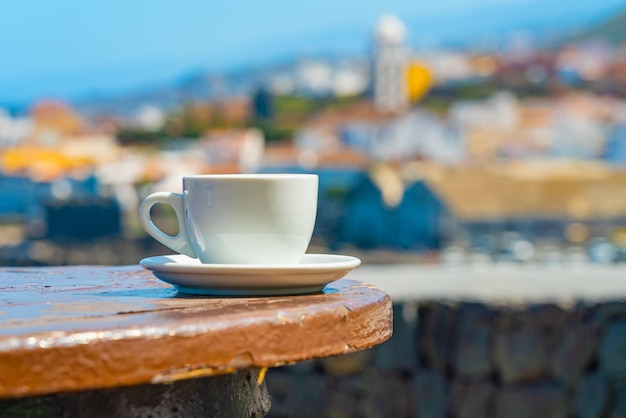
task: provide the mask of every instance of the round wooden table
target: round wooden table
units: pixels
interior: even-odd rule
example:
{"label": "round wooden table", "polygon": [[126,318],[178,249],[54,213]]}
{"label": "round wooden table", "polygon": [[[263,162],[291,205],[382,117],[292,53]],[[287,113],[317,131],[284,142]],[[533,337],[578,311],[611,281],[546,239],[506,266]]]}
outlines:
{"label": "round wooden table", "polygon": [[222,298],[182,295],[138,266],[113,267],[82,266],[78,267],[0,268],[0,416],[17,416],[25,408],[44,411],[38,416],[71,416],[85,414],[92,416],[139,416],[167,412],[172,416],[202,414],[225,416],[262,416],[269,410],[269,398],[263,380],[266,369],[310,359],[338,355],[372,347],[388,339],[392,331],[391,299],[387,294],[366,283],[345,279],[330,283],[321,293],[295,296]]}

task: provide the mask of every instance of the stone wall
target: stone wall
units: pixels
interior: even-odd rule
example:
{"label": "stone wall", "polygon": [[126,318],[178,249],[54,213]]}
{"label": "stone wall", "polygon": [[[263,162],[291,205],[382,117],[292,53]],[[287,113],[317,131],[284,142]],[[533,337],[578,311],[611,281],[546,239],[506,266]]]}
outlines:
{"label": "stone wall", "polygon": [[371,350],[269,370],[266,383],[273,401],[269,417],[413,417],[428,418],[449,417],[468,418],[491,417],[495,418],[626,417],[626,301],[577,303],[566,306],[549,303],[526,305],[496,305],[468,302],[421,301],[394,304],[394,335],[389,341]]}

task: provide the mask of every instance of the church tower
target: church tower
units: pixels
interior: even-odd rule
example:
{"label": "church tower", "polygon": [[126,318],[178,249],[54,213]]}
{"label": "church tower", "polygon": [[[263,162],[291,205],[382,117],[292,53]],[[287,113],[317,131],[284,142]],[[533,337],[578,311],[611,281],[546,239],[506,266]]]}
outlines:
{"label": "church tower", "polygon": [[379,110],[386,112],[399,112],[405,110],[409,104],[409,98],[407,84],[407,74],[409,63],[409,51],[405,44],[406,40],[406,28],[402,21],[393,15],[384,15],[378,20],[374,36],[372,72],[374,106]]}

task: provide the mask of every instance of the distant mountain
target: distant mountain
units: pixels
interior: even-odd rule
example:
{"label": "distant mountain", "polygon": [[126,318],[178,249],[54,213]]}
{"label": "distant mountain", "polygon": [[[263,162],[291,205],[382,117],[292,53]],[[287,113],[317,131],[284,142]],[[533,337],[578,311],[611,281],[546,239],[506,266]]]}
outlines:
{"label": "distant mountain", "polygon": [[576,34],[573,38],[574,40],[589,39],[602,39],[617,44],[626,42],[626,7],[622,12],[612,16],[598,24],[582,31]]}
{"label": "distant mountain", "polygon": [[[566,42],[594,38],[602,38],[615,42],[626,41],[626,10],[622,5],[624,0],[607,0],[601,9],[587,1],[571,2],[565,9],[562,2],[546,2],[541,0],[493,4],[459,12],[447,10],[434,13],[403,16],[410,35],[409,41],[413,47],[428,46],[430,41],[439,46],[453,46],[463,48],[483,47],[485,42],[497,39],[496,48],[505,47],[506,43],[521,33],[529,36],[535,46],[548,48]],[[273,47],[257,48],[273,52],[264,59],[259,58],[259,54],[251,54],[257,61],[219,72],[206,69],[191,71],[172,82],[133,91],[83,96],[71,101],[79,110],[88,116],[115,114],[122,116],[131,116],[143,105],[154,105],[168,109],[193,100],[207,100],[250,93],[267,79],[278,74],[293,74],[299,61],[298,54],[294,52],[290,54],[287,50],[298,50],[297,45],[307,45],[308,57],[318,59],[335,54],[343,57],[363,59],[370,41],[371,30],[362,25],[357,25],[310,35],[304,38],[295,38]],[[341,52],[331,45],[341,45]],[[277,59],[275,54],[282,54],[283,59]]]}
{"label": "distant mountain", "polygon": [[262,71],[257,68],[220,73],[214,73],[207,71],[194,71],[180,77],[171,83],[144,89],[106,95],[89,95],[77,99],[71,102],[81,113],[89,117],[112,114],[122,117],[131,117],[143,106],[148,105],[171,109],[188,102],[214,100],[221,97],[229,97],[249,93],[254,87],[260,83]]}
{"label": "distant mountain", "polygon": [[351,65],[363,61],[363,57],[352,57],[325,55],[318,54],[310,57],[285,59],[280,61],[248,66],[218,73],[217,72],[197,70],[186,74],[169,84],[157,87],[122,94],[118,93],[109,95],[92,95],[72,101],[72,105],[82,114],[88,117],[95,117],[101,115],[115,115],[123,117],[131,117],[143,106],[148,105],[171,109],[188,102],[214,100],[231,97],[249,95],[259,88],[266,85],[269,80],[277,76],[287,76],[293,79],[297,78],[298,66],[303,62],[310,60],[326,63],[330,66]]}

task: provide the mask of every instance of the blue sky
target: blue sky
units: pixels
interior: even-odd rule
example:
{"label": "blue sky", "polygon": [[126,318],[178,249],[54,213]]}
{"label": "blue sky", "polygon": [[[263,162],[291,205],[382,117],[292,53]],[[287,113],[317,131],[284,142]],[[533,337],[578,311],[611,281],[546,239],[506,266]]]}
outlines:
{"label": "blue sky", "polygon": [[412,41],[473,34],[480,30],[533,22],[561,24],[564,18],[574,21],[599,17],[626,6],[626,0],[600,0],[575,2],[568,0],[444,0],[437,1],[407,0],[365,1],[361,0],[234,0],[217,2],[208,0],[3,0],[0,6],[0,103],[23,102],[42,97],[69,98],[92,92],[99,93],[138,88],[173,80],[191,70],[203,68],[217,70],[263,62],[280,57],[324,51],[364,52],[376,19],[383,13],[394,13],[407,22]]}

